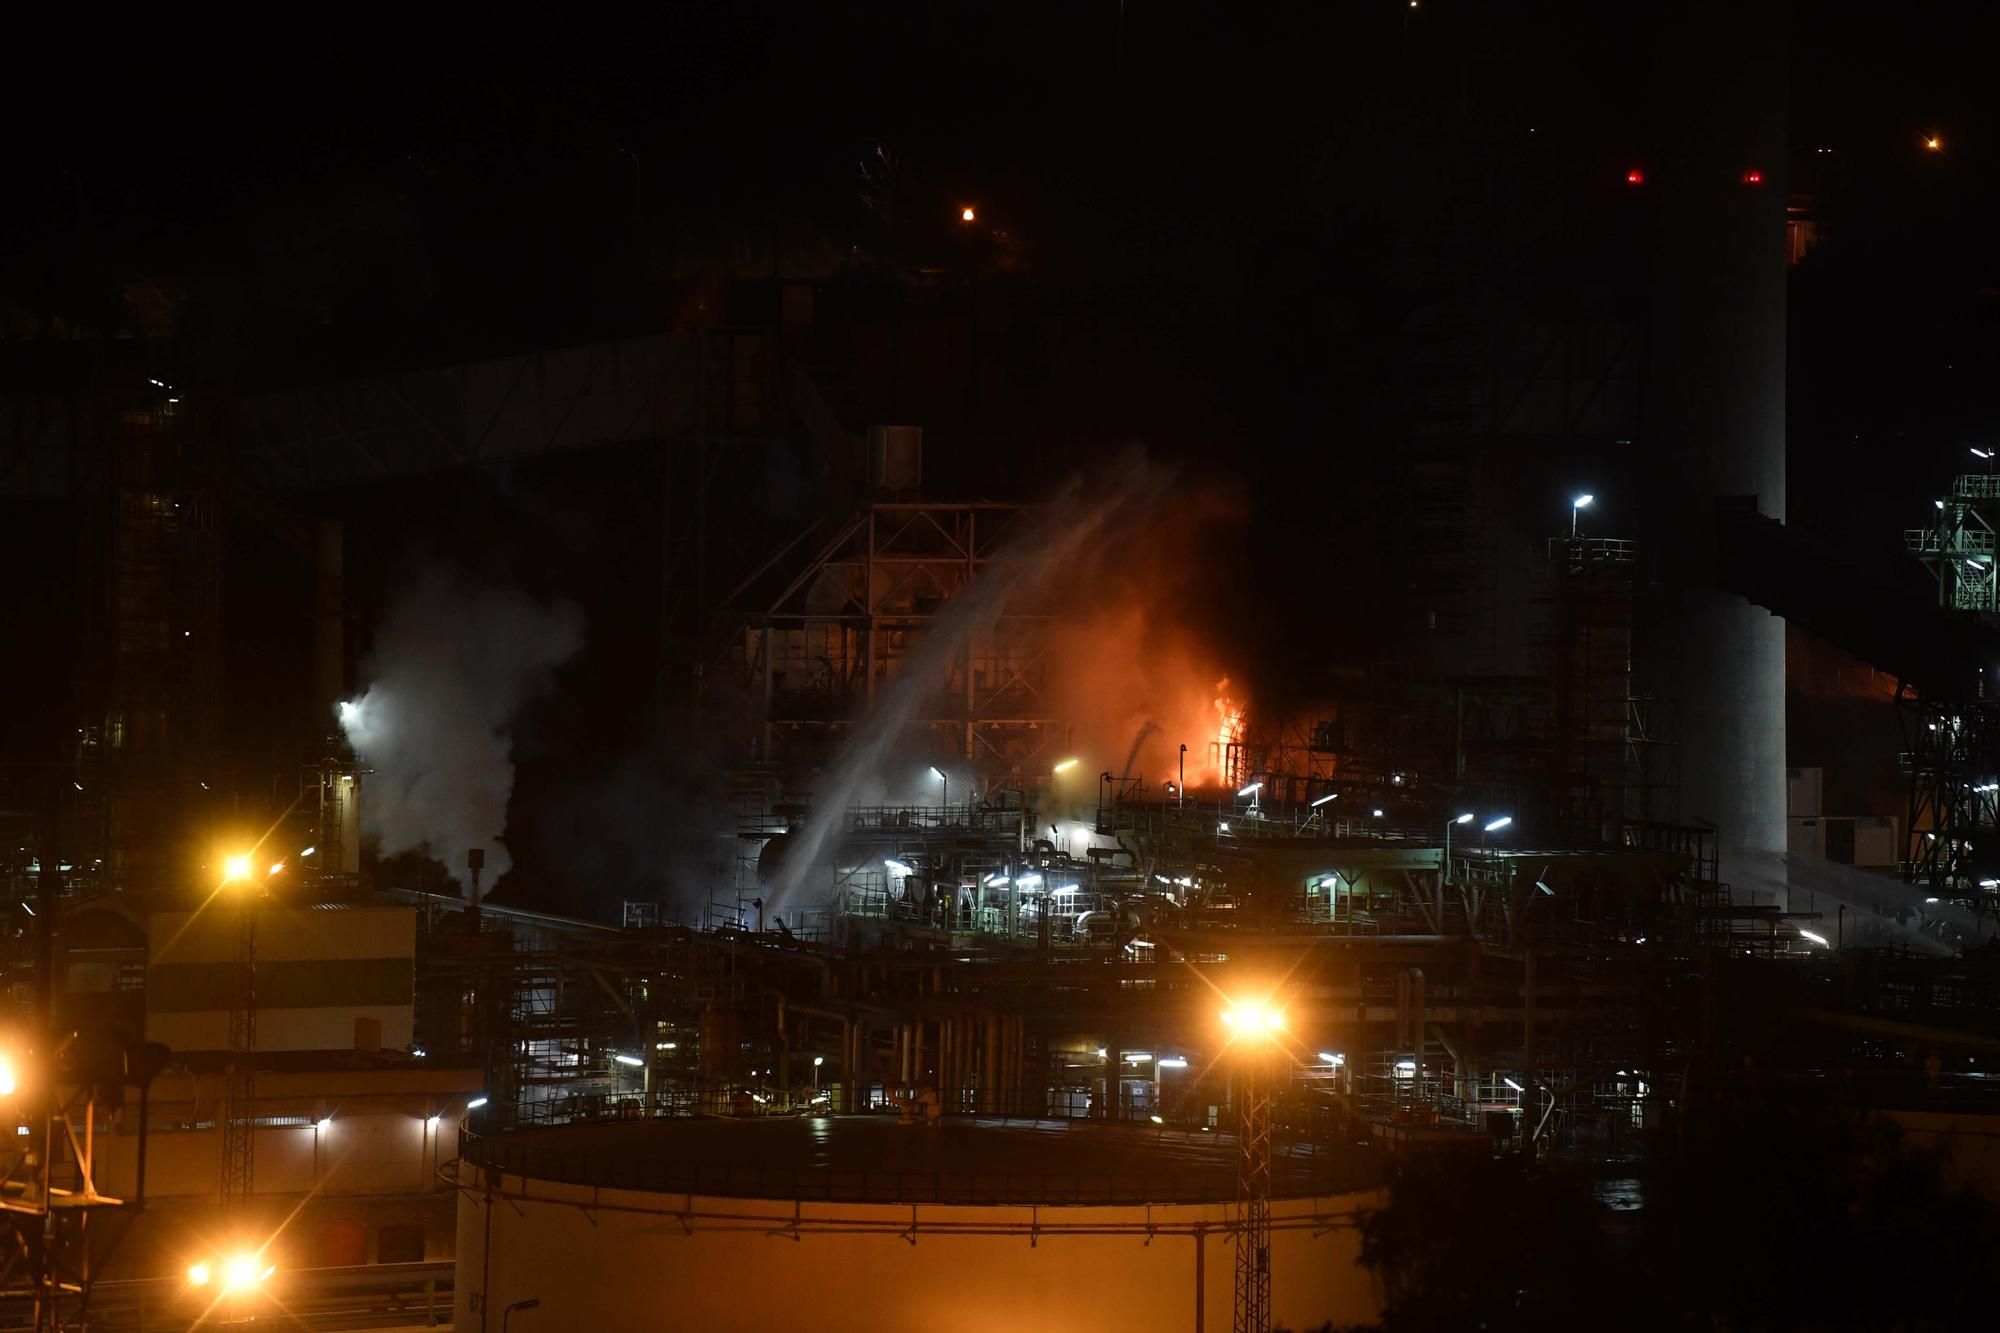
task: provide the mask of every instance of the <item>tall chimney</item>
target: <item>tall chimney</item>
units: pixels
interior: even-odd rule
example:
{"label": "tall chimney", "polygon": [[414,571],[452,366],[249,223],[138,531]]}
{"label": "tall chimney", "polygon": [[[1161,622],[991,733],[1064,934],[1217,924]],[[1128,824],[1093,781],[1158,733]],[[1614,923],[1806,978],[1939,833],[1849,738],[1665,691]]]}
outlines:
{"label": "tall chimney", "polygon": [[1678,705],[1682,819],[1717,825],[1723,877],[1746,899],[1783,903],[1786,799],[1785,646],[1783,621],[1720,588],[1715,560],[1716,504],[1724,498],[1752,497],[1759,513],[1782,520],[1786,512],[1785,396],[1787,76],[1777,5],[1675,6],[1660,32],[1656,138],[1662,157],[1646,188],[1657,198],[1659,226],[1643,445],[1650,465],[1650,536],[1660,554],[1661,598],[1654,688]]}

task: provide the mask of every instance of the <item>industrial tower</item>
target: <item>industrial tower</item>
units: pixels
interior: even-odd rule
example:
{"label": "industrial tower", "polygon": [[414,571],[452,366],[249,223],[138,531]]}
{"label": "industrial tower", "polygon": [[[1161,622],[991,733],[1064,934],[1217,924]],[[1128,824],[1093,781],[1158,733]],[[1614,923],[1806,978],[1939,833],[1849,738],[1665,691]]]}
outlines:
{"label": "industrial tower", "polygon": [[241,901],[235,956],[238,984],[230,1019],[230,1041],[221,1119],[223,1135],[219,1196],[226,1215],[232,1215],[247,1202],[253,1190],[254,1150],[256,1015],[256,903],[247,885]]}

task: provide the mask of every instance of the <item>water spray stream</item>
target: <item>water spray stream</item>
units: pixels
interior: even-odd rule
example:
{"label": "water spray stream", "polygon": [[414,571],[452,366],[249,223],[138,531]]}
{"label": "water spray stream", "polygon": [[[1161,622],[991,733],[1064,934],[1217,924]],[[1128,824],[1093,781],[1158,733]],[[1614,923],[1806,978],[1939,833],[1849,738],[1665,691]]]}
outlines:
{"label": "water spray stream", "polygon": [[1059,581],[1073,585],[1080,565],[1122,512],[1150,502],[1166,482],[1165,473],[1141,463],[1105,496],[1090,494],[1075,480],[1038,511],[1029,527],[995,555],[951,598],[894,680],[878,695],[875,708],[851,735],[814,792],[813,810],[767,896],[767,911],[773,914],[796,905],[802,881],[820,863],[856,794],[885,779],[885,760],[911,723],[921,702],[934,691],[974,635],[991,627],[1016,597],[1028,597]]}

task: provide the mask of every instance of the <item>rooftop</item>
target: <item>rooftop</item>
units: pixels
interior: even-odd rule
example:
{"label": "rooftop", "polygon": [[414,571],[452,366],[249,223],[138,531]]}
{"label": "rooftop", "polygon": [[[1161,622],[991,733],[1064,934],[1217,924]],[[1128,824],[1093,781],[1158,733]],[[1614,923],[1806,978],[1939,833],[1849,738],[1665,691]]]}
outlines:
{"label": "rooftop", "polygon": [[[1076,1121],[952,1120],[935,1125],[903,1125],[886,1116],[827,1116],[806,1118],[641,1120],[525,1130],[465,1143],[466,1158],[533,1178],[594,1186],[730,1197],[875,1202],[1074,1204],[1212,1202],[1235,1197],[1236,1139],[1219,1133]],[[1375,1157],[1364,1148],[1274,1144],[1272,1193],[1280,1197],[1338,1193],[1371,1187],[1379,1176]]]}

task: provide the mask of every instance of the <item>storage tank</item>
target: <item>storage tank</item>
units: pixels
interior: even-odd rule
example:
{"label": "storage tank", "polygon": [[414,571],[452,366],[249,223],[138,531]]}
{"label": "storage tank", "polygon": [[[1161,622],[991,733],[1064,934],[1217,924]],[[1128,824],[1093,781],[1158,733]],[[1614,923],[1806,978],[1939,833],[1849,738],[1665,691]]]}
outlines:
{"label": "storage tank", "polygon": [[[514,1305],[513,1327],[655,1329],[810,1328],[825,1333],[931,1328],[977,1333],[1024,1329],[1229,1329],[1233,1303],[1236,1143],[1226,1135],[1080,1122],[951,1121],[907,1126],[879,1116],[745,1120],[681,1119],[566,1126],[465,1141],[455,1170],[459,1188],[456,1328],[497,1332]],[[1271,1253],[1274,1325],[1300,1328],[1373,1322],[1380,1310],[1372,1278],[1358,1264],[1357,1210],[1379,1205],[1366,1150],[1290,1154],[1274,1156]]]}

